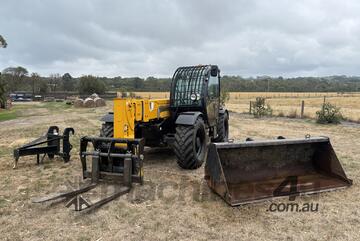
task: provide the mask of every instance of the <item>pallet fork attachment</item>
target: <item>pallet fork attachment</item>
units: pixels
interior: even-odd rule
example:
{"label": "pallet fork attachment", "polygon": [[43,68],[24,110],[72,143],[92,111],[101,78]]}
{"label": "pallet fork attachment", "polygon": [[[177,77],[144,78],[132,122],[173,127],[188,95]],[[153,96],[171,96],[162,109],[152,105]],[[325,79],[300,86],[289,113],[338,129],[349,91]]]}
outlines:
{"label": "pallet fork attachment", "polygon": [[[45,197],[34,199],[33,203],[42,203],[59,199],[66,199],[66,207],[74,206],[76,211],[92,210],[105,204],[131,191],[133,182],[143,184],[143,172],[142,167],[144,143],[144,139],[125,139],[94,137],[83,137],[80,142],[80,156],[82,167],[83,179],[91,178],[91,182],[82,187],[68,192],[51,194]],[[90,190],[96,188],[99,183],[111,181],[116,184],[116,191],[109,196],[92,203],[80,195]],[[91,172],[88,168],[88,162],[87,157],[91,157]],[[92,144],[93,148],[92,152],[87,150],[88,144]],[[126,149],[123,148],[125,144]],[[120,143],[121,147],[118,147]]]}
{"label": "pallet fork attachment", "polygon": [[[72,146],[70,143],[70,133],[74,135],[75,132],[73,128],[65,128],[63,135],[60,135],[58,126],[50,126],[46,134],[14,150],[14,164],[13,169],[17,168],[19,158],[22,156],[37,155],[37,164],[42,163],[46,155],[52,160],[56,154],[57,155],[63,158],[64,162],[70,161],[70,153]],[[62,153],[61,148],[60,142],[62,139]],[[40,161],[40,154],[44,154],[43,155]]]}

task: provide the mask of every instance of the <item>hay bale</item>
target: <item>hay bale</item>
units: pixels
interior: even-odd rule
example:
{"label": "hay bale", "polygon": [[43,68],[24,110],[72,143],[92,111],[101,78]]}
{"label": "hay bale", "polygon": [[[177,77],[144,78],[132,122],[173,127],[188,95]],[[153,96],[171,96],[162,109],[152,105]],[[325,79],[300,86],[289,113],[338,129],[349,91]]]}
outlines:
{"label": "hay bale", "polygon": [[66,99],[66,101],[72,101],[73,103],[76,99],[80,99],[79,98],[78,96],[68,96],[64,99]]}
{"label": "hay bale", "polygon": [[75,106],[73,107],[79,108],[84,107],[84,100],[80,99],[76,99],[73,104]]}
{"label": "hay bale", "polygon": [[99,96],[95,93],[94,93],[88,97],[94,100],[97,98],[99,98]]}
{"label": "hay bale", "polygon": [[95,104],[94,100],[90,98],[86,98],[84,101],[84,107],[88,108],[92,108],[96,107]]}
{"label": "hay bale", "polygon": [[54,102],[55,101],[55,97],[45,97],[44,100],[44,102]]}
{"label": "hay bale", "polygon": [[104,99],[98,97],[94,99],[95,105],[97,107],[107,106],[106,105],[106,103]]}

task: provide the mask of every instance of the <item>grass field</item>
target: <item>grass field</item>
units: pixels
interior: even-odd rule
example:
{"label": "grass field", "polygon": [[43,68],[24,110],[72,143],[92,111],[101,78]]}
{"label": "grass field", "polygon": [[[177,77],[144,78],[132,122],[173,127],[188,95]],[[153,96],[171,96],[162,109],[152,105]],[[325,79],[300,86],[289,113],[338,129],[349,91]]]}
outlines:
{"label": "grass field", "polygon": [[16,118],[16,114],[15,110],[0,110],[0,122],[3,121],[14,119]]}
{"label": "grass field", "polygon": [[[55,112],[60,111],[71,108],[72,107],[63,103],[49,102],[23,102],[21,103],[15,103],[13,107],[9,110],[0,109],[0,122],[8,120],[15,119],[18,117],[26,117],[44,115],[44,111],[47,115],[49,111],[51,112]],[[28,111],[30,106],[31,111]]]}
{"label": "grass field", "polygon": [[[301,103],[303,99],[305,102],[304,116],[311,118],[316,118],[316,111],[320,110],[324,100],[324,96],[326,97],[326,101],[336,105],[341,108],[341,111],[344,117],[349,121],[360,122],[360,93],[296,93],[292,92],[287,93],[263,92],[230,92],[230,99],[226,105],[229,110],[240,113],[249,113],[249,101],[255,101],[256,97],[263,97],[267,98],[266,103],[270,104],[270,105],[274,111],[273,114],[283,116],[295,116],[299,117],[301,112]],[[169,98],[169,93],[165,92],[136,92],[136,95],[146,98]]]}
{"label": "grass field", "polygon": [[[309,202],[319,203],[319,212],[308,213],[268,212],[270,201],[233,208],[224,203],[220,198],[209,190],[203,179],[204,171],[203,167],[193,171],[183,170],[177,166],[174,155],[168,150],[146,151],[144,167],[145,185],[135,185],[131,193],[116,200],[91,213],[80,214],[64,207],[63,203],[40,205],[30,203],[32,198],[63,189],[65,182],[81,176],[81,167],[78,155],[80,137],[87,135],[98,135],[101,124],[98,118],[111,109],[111,101],[108,106],[94,109],[77,109],[67,106],[63,103],[34,103],[14,104],[18,118],[0,122],[0,224],[1,240],[229,240],[263,240],[264,238],[278,240],[360,240],[360,234],[360,189],[358,184],[360,180],[360,133],[360,124],[318,125],[312,120],[291,119],[279,117],[256,119],[248,115],[235,112],[230,112],[230,139],[243,140],[247,137],[266,139],[281,135],[288,137],[302,137],[306,134],[329,136],[348,177],[354,180],[354,186],[345,190],[301,197],[294,201],[300,205]],[[75,136],[70,139],[73,145],[71,162],[65,164],[58,158],[52,161],[45,159],[44,164],[37,167],[35,157],[24,157],[20,159],[18,169],[12,170],[13,159],[12,154],[13,149],[43,134],[50,125],[58,125],[61,130],[69,126],[75,128]],[[276,203],[288,203],[288,198],[282,198],[272,201]]]}

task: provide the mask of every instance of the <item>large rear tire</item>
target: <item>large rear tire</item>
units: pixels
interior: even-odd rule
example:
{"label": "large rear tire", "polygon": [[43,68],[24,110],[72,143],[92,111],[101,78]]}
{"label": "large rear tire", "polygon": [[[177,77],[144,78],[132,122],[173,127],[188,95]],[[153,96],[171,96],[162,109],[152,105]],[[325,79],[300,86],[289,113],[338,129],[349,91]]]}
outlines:
{"label": "large rear tire", "polygon": [[175,141],[173,147],[175,154],[177,158],[177,162],[180,167],[184,169],[196,169],[200,167],[206,158],[207,152],[207,142],[208,138],[203,120],[200,117],[193,126],[184,125],[180,125],[176,127]]}
{"label": "large rear tire", "polygon": [[219,117],[218,125],[217,126],[217,131],[218,137],[214,139],[214,142],[227,142],[228,140],[229,127],[228,118],[229,120],[227,112],[223,113],[225,114],[220,114]]}

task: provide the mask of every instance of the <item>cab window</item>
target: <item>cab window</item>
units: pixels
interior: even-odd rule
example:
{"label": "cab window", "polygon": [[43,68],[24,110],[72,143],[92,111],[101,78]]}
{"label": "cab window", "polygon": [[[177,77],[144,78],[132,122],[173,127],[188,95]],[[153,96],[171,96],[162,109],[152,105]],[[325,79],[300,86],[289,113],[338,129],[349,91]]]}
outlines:
{"label": "cab window", "polygon": [[210,75],[208,83],[208,96],[211,98],[215,98],[219,96],[219,81],[218,76],[214,76]]}

